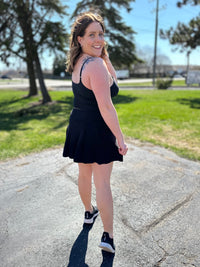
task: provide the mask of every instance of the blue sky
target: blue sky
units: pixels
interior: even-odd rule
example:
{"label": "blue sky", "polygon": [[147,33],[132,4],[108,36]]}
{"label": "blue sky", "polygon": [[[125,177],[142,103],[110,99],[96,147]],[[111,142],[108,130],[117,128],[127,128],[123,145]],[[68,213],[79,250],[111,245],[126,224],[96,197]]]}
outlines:
{"label": "blue sky", "polygon": [[[128,25],[132,26],[137,33],[135,36],[136,47],[141,49],[147,46],[153,49],[154,45],[155,35],[155,18],[156,0],[136,0],[135,3],[132,3],[132,10],[128,15],[124,12],[122,13],[125,20]],[[197,16],[200,12],[200,6],[195,6],[188,5],[181,8],[177,8],[176,4],[177,0],[159,0],[159,12],[158,29],[168,29],[172,26],[175,27],[179,21],[185,23],[189,23],[190,19]],[[175,48],[175,46],[170,45],[168,40],[162,40],[158,35],[157,45],[158,49],[158,53],[168,56],[172,64],[186,64],[187,62],[186,53],[174,52],[171,50]],[[200,52],[200,48],[195,50],[197,51],[193,51],[190,56],[190,64],[200,65],[199,56]]]}
{"label": "blue sky", "polygon": [[[155,31],[155,18],[156,0],[137,0],[131,4],[132,10],[129,14],[125,10],[121,9],[120,13],[125,23],[133,28],[133,30],[137,32],[134,36],[135,43],[136,45],[136,49],[144,52],[149,51],[153,51],[154,47]],[[187,5],[181,8],[177,8],[176,5],[177,0],[159,0],[159,20],[158,29],[167,29],[171,26],[176,26],[179,21],[185,23],[189,23],[190,19],[197,16],[200,12],[200,6],[195,6]],[[158,50],[158,54],[166,55],[170,60],[171,64],[182,65],[186,65],[187,63],[186,53],[174,52],[171,50],[175,48],[175,46],[170,45],[167,40],[163,40],[158,36],[157,46]],[[191,53],[190,58],[190,64],[195,65],[200,65],[200,47]],[[51,69],[52,65],[53,58],[48,53],[42,57],[42,64],[43,68]],[[61,0],[62,3],[69,6],[68,13],[71,13],[74,9],[79,1],[77,0],[72,1],[66,0]],[[66,25],[70,25],[69,24],[68,18],[64,18],[63,21]],[[13,62],[17,62],[17,69],[21,63],[17,58]],[[6,67],[2,64],[0,64],[0,70],[1,70]],[[16,65],[11,65],[12,68]]]}

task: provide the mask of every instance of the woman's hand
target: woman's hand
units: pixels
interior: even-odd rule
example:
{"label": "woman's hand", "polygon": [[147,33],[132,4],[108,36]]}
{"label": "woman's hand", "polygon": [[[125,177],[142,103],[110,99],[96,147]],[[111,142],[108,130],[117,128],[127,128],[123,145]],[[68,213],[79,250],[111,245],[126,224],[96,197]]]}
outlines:
{"label": "woman's hand", "polygon": [[103,47],[101,55],[101,57],[105,62],[108,61],[109,61],[109,56],[106,48],[104,47]]}
{"label": "woman's hand", "polygon": [[122,141],[118,140],[117,139],[118,146],[118,150],[121,155],[126,155],[127,151],[128,151],[128,147],[127,147],[126,143],[124,143],[123,139]]}

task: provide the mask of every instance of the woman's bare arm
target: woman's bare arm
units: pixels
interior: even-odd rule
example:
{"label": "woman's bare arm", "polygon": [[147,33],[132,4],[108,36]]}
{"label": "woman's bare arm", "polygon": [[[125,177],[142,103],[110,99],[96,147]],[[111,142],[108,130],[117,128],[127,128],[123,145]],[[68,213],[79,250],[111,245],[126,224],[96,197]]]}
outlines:
{"label": "woman's bare arm", "polygon": [[109,77],[108,71],[107,70],[105,64],[101,58],[95,58],[95,60],[89,63],[87,67],[87,74],[89,78],[90,83],[90,87],[93,91],[95,95],[98,105],[99,109],[104,120],[112,132],[115,136],[116,137],[119,148],[119,153],[123,155],[125,155],[127,151],[127,147],[125,143],[124,142],[124,138],[121,130],[120,127],[117,114],[114,106],[113,105],[110,94]]}
{"label": "woman's bare arm", "polygon": [[107,68],[111,75],[115,80],[116,84],[117,82],[117,76],[114,68],[111,61],[110,62],[109,56],[107,50],[105,50],[105,53],[102,57],[105,63]]}
{"label": "woman's bare arm", "polygon": [[115,70],[110,60],[108,55],[107,54],[103,56],[103,59],[106,65],[108,70],[113,78],[114,78],[116,83],[117,83],[117,78]]}

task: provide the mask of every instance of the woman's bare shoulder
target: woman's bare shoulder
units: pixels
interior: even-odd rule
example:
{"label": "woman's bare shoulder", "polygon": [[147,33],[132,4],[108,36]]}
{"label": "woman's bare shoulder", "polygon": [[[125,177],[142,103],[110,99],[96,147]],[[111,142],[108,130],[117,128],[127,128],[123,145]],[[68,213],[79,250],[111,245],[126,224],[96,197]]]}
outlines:
{"label": "woman's bare shoulder", "polygon": [[84,68],[87,69],[88,71],[92,71],[92,72],[104,70],[105,72],[105,66],[102,58],[98,57],[91,57],[87,59],[83,67],[84,70]]}

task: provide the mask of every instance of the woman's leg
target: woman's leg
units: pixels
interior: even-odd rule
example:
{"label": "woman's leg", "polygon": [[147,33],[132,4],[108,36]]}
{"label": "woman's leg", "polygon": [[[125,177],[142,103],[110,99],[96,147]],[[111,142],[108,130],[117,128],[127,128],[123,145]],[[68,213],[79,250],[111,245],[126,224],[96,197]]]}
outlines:
{"label": "woman's leg", "polygon": [[96,163],[95,162],[92,166],[93,174],[94,178],[94,182],[96,189],[96,198],[98,209],[99,209],[104,228],[104,231],[109,233],[110,238],[113,238],[113,203],[112,194],[110,186],[110,178],[112,170],[113,163],[105,164],[100,165]]}
{"label": "woman's leg", "polygon": [[92,182],[92,168],[91,164],[86,164],[80,163],[78,164],[79,168],[79,172],[78,183],[79,193],[84,206],[85,206],[85,211],[89,211],[92,212],[93,210],[93,208],[91,204],[91,200]]}

